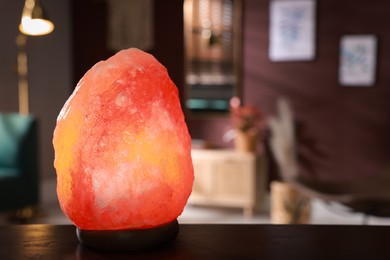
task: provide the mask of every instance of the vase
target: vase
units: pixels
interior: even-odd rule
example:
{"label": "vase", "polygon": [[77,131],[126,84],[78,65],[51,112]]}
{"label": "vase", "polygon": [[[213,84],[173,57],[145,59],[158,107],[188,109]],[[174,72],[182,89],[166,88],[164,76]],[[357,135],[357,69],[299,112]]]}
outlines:
{"label": "vase", "polygon": [[270,186],[271,190],[270,210],[271,220],[271,224],[309,224],[310,222],[311,209],[310,198],[304,194],[303,194],[294,187],[288,183],[281,181],[272,181]]}
{"label": "vase", "polygon": [[246,132],[236,129],[235,134],[234,145],[236,150],[240,152],[254,152],[256,151],[256,147],[258,136],[257,131],[246,131]]}

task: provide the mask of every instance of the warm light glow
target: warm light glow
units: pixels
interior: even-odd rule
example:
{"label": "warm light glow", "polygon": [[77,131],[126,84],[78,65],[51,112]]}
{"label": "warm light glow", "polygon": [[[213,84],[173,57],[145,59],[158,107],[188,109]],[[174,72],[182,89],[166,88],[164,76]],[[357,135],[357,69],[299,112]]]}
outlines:
{"label": "warm light glow", "polygon": [[26,0],[25,3],[22,14],[21,22],[19,26],[19,30],[26,35],[37,36],[43,35],[51,33],[54,29],[54,25],[47,17],[45,13],[43,8],[38,0]]}
{"label": "warm light glow", "polygon": [[43,35],[51,33],[54,29],[54,25],[51,21],[42,19],[31,19],[31,17],[23,17],[20,25],[19,26],[19,30],[23,33],[29,35],[36,36]]}

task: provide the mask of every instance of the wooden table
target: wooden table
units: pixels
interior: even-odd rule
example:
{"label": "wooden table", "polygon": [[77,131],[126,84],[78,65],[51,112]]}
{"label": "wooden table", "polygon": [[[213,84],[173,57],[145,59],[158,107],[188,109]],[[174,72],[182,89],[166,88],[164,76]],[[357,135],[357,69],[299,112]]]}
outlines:
{"label": "wooden table", "polygon": [[18,225],[0,226],[0,259],[51,259],[55,260],[66,259],[191,259],[291,259],[366,259],[370,260],[379,259],[390,259],[390,226],[359,226],[297,225],[180,225],[179,235],[173,243],[165,247],[141,252],[113,252],[93,250],[81,245],[77,239],[74,226],[66,225]]}

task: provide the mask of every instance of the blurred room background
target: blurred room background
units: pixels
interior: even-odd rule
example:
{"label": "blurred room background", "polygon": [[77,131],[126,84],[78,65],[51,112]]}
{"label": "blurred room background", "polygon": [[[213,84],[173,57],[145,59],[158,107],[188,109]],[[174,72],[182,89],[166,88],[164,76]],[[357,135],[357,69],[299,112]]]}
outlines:
{"label": "blurred room background", "polygon": [[[230,97],[239,96],[240,105],[251,105],[261,113],[261,138],[256,139],[256,148],[248,153],[255,154],[255,203],[261,203],[249,217],[234,203],[209,203],[213,198],[194,199],[186,208],[179,221],[186,223],[271,223],[271,183],[282,179],[281,167],[272,149],[270,141],[273,135],[268,124],[270,118],[277,116],[277,102],[282,97],[288,99],[294,118],[294,153],[301,176],[319,183],[352,183],[363,180],[373,180],[387,169],[390,162],[390,101],[390,32],[387,20],[390,8],[390,2],[383,0],[314,1],[313,38],[314,49],[311,57],[296,60],[276,61],[270,58],[270,20],[271,0],[204,0],[194,1],[200,6],[189,12],[193,15],[190,29],[186,29],[185,4],[184,0],[156,0],[152,1],[127,1],[135,8],[123,13],[124,19],[146,4],[147,11],[130,21],[129,32],[140,30],[146,41],[126,47],[139,47],[152,54],[165,66],[178,89],[190,133],[193,139],[194,149],[215,151],[226,150],[236,152],[231,114]],[[47,1],[41,0],[55,28],[51,34],[27,38],[26,51],[28,58],[29,111],[38,121],[39,204],[34,206],[34,216],[27,221],[34,223],[69,223],[60,211],[55,191],[56,175],[53,165],[54,154],[51,142],[57,116],[65,102],[84,73],[97,62],[108,58],[127,43],[111,43],[116,21],[112,20],[116,0],[67,0]],[[0,36],[0,114],[19,113],[16,37],[25,0],[0,1]],[[345,85],[339,80],[341,38],[349,35],[372,35],[376,40],[374,83],[363,86]],[[365,214],[351,212],[351,208],[338,203],[330,197],[316,195],[329,194],[325,188],[311,197],[311,212],[308,223],[319,224],[365,224]],[[206,12],[214,24],[225,23],[231,27],[213,28],[210,23],[193,22],[207,6]],[[1,224],[14,223],[13,211],[3,210]],[[213,89],[215,81],[220,89],[216,92],[195,92],[198,83]],[[367,223],[385,225],[390,223],[390,218],[374,216]],[[209,95],[222,95],[222,107],[210,100]],[[200,30],[202,37],[197,43],[196,36],[188,37],[186,33]],[[207,39],[208,49],[202,52],[202,39]],[[210,106],[202,107],[197,99],[206,100]],[[240,179],[241,164],[237,164],[236,178]],[[205,184],[197,183],[198,192],[202,185],[210,186],[206,176]],[[1,195],[0,203],[14,198]],[[0,135],[0,150],[4,143]]]}

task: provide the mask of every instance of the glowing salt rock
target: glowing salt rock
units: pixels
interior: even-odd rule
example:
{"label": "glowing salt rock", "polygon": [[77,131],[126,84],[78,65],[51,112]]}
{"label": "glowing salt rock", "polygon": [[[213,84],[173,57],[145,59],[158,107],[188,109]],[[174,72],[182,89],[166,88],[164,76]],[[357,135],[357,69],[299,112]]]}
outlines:
{"label": "glowing salt rock", "polygon": [[77,227],[86,230],[103,230],[136,229],[154,227],[168,223],[176,219],[181,213],[191,192],[193,181],[193,170],[190,152],[191,141],[180,105],[177,88],[169,77],[166,68],[151,55],[137,49],[129,49],[121,51],[107,60],[99,62],[86,73],[62,109],[58,117],[53,140],[55,155],[54,165],[57,173],[57,193],[62,210]]}

